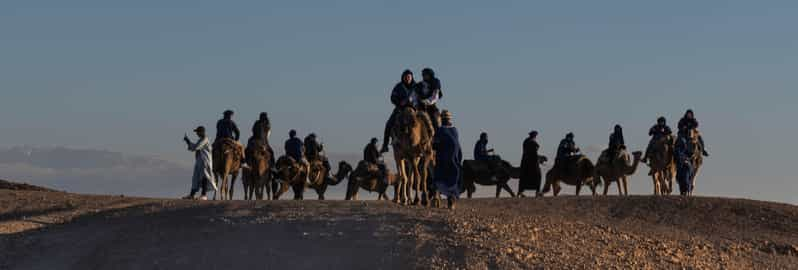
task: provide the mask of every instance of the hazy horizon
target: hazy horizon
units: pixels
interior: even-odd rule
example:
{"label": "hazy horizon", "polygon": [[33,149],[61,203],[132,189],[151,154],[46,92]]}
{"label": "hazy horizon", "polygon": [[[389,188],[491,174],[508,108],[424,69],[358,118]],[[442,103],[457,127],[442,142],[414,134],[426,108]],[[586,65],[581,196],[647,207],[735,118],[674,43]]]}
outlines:
{"label": "hazy horizon", "polygon": [[[64,146],[72,149],[107,150],[133,156],[154,157],[189,165],[194,159],[180,139],[198,124],[212,128],[225,109],[233,109],[245,139],[259,111],[269,112],[273,125],[272,146],[281,151],[288,129],[297,129],[302,136],[315,131],[331,153],[358,157],[370,137],[380,137],[391,108],[387,96],[404,69],[434,68],[442,81],[445,95],[440,106],[453,112],[466,158],[470,158],[473,145],[482,130],[490,133],[490,143],[501,156],[518,166],[521,154],[521,144],[530,129],[539,129],[542,152],[552,158],[558,141],[569,131],[575,132],[577,144],[594,156],[606,143],[613,124],[622,124],[628,147],[643,151],[648,141],[647,130],[661,114],[673,128],[686,109],[694,108],[711,155],[705,160],[696,191],[699,195],[740,197],[798,204],[798,184],[791,173],[798,132],[795,122],[798,78],[792,74],[798,67],[798,32],[795,28],[798,3],[788,1],[707,3],[690,1],[647,3],[635,1],[507,2],[348,1],[344,2],[248,1],[141,1],[118,3],[95,0],[70,1],[6,1],[0,7],[0,92],[0,148],[29,145],[36,147]],[[629,185],[633,194],[653,193],[647,167],[641,166]],[[189,185],[190,172],[178,170],[171,176]],[[39,168],[27,171],[16,168],[14,174],[35,176]],[[0,178],[11,171],[1,163]]]}

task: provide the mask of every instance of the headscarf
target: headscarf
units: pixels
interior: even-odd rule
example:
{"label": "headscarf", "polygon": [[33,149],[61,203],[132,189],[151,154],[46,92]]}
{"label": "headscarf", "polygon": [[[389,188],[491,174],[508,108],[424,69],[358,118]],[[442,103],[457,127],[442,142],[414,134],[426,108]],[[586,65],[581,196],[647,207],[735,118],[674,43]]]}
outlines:
{"label": "headscarf", "polygon": [[400,79],[400,82],[407,87],[410,86],[415,85],[415,81],[414,78],[409,82],[409,86],[404,80],[405,76],[409,74],[410,75],[412,76],[414,74],[409,69],[405,69],[407,70],[404,70]]}

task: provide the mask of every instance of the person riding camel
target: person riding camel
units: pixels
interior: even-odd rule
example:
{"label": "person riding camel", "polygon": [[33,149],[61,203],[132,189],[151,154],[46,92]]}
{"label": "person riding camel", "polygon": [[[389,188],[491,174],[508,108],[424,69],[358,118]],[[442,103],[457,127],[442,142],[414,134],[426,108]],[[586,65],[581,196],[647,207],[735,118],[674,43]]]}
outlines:
{"label": "person riding camel", "polygon": [[488,133],[482,132],[479,139],[476,143],[474,149],[474,159],[478,161],[493,161],[501,159],[496,155],[490,153],[495,153],[494,149],[487,149],[488,139]]}
{"label": "person riding camel", "polygon": [[650,128],[648,134],[651,138],[646,149],[642,162],[646,163],[655,143],[662,138],[672,135],[672,130],[667,124],[665,117],[659,117],[656,124]]}
{"label": "person riding camel", "polygon": [[261,141],[266,149],[265,150],[269,152],[272,158],[270,160],[270,167],[274,169],[274,165],[275,159],[274,152],[269,143],[268,138],[270,134],[271,130],[270,121],[266,112],[262,112],[260,115],[258,120],[253,124],[252,129],[252,137],[248,143],[249,145],[256,139]]}
{"label": "person riding camel", "polygon": [[434,71],[430,68],[426,68],[422,70],[422,75],[423,79],[416,88],[416,95],[418,99],[416,106],[417,110],[425,112],[429,117],[432,120],[433,128],[436,129],[440,126],[440,112],[436,104],[443,96],[441,88],[441,83],[439,79],[435,77]]}
{"label": "person riding camel", "polygon": [[413,73],[409,70],[405,70],[402,74],[400,82],[395,85],[392,91],[390,99],[392,104],[395,106],[391,115],[385,126],[384,133],[383,143],[381,151],[384,153],[389,151],[388,145],[389,146],[391,138],[391,131],[397,114],[404,108],[409,107],[413,107],[416,101],[416,89],[418,86],[413,77]]}
{"label": "person riding camel", "polygon": [[305,157],[305,151],[303,143],[297,136],[296,130],[290,130],[289,134],[289,138],[284,145],[285,155],[293,159],[302,167],[300,172],[304,170],[306,177],[306,182],[310,182],[309,179],[309,172],[310,164]]}
{"label": "person riding camel", "polygon": [[321,161],[327,172],[329,174],[331,170],[331,166],[327,158],[323,154],[323,145],[318,142],[316,134],[311,133],[304,139],[304,143],[305,155],[309,162],[317,161]]}
{"label": "person riding camel", "polygon": [[580,152],[580,149],[576,145],[574,141],[574,133],[568,133],[564,139],[559,144],[555,161],[555,166],[562,163],[564,161]]}
{"label": "person riding camel", "polygon": [[607,153],[607,158],[612,158],[616,157],[625,146],[622,127],[619,125],[615,125],[613,133],[609,136],[609,145]]}
{"label": "person riding camel", "polygon": [[366,145],[363,152],[363,160],[367,163],[371,165],[376,165],[378,169],[378,178],[383,181],[387,183],[387,168],[382,158],[382,154],[379,150],[377,144],[379,139],[375,138],[372,138],[369,144]]}
{"label": "person riding camel", "polygon": [[702,153],[702,155],[708,157],[709,155],[705,147],[704,141],[702,135],[697,129],[699,125],[697,120],[694,115],[693,109],[688,109],[678,123],[678,127],[680,134],[684,130],[695,130],[696,134]]}
{"label": "person riding camel", "polygon": [[488,133],[482,132],[478,141],[475,143],[473,155],[474,155],[474,160],[484,162],[488,166],[488,170],[493,173],[490,174],[495,178],[496,176],[494,175],[500,162],[502,158],[495,154],[495,149],[487,149],[488,141]]}
{"label": "person riding camel", "polygon": [[214,149],[221,150],[220,144],[223,140],[227,139],[231,140],[236,143],[237,150],[240,154],[243,162],[244,158],[244,149],[243,145],[239,142],[240,136],[240,132],[236,124],[232,119],[234,112],[231,110],[226,110],[223,114],[223,118],[218,121],[216,127],[217,131],[215,140],[213,146]]}

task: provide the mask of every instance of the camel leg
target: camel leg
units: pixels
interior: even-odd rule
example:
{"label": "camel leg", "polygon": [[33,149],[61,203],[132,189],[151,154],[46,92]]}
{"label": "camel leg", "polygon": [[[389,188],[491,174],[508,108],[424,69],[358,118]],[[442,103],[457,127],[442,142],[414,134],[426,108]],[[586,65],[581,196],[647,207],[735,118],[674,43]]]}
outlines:
{"label": "camel leg", "polygon": [[236,171],[231,175],[231,181],[229,193],[229,200],[233,200],[234,196],[234,189],[235,183],[238,177],[239,173],[240,172]]}
{"label": "camel leg", "polygon": [[401,204],[405,204],[407,196],[407,180],[408,182],[406,171],[405,160],[397,160],[397,167],[399,174],[399,181],[396,194],[395,195],[395,202]]}
{"label": "camel leg", "polygon": [[628,177],[625,176],[621,179],[623,179],[623,183],[624,193],[625,196],[628,196]]}
{"label": "camel leg", "polygon": [[607,178],[603,178],[604,188],[603,192],[603,196],[607,196],[608,195],[609,187],[611,184],[610,180]]}
{"label": "camel leg", "polygon": [[430,181],[429,176],[430,178],[429,168],[430,170],[430,163],[429,161],[425,159],[421,170],[421,184],[423,199],[423,204],[426,206],[431,206],[432,194],[430,194],[428,186]]}
{"label": "camel leg", "polygon": [[507,182],[505,182],[501,184],[504,189],[509,193],[511,198],[515,198],[516,196],[516,195],[512,190],[510,186],[509,186]]}
{"label": "camel leg", "polygon": [[419,162],[420,159],[416,159],[412,161],[410,169],[411,173],[411,181],[412,185],[411,186],[413,189],[412,194],[413,192],[413,197],[412,204],[415,205],[419,205],[421,202],[419,194],[420,194],[420,174],[418,170]]}
{"label": "camel leg", "polygon": [[583,184],[582,181],[578,181],[576,185],[575,195],[578,196],[580,195],[580,192]]}
{"label": "camel leg", "polygon": [[221,183],[220,178],[221,178],[220,175],[215,172],[214,173],[215,181],[217,189],[214,191],[214,195],[212,199],[213,200],[217,200],[217,195],[220,193],[221,189],[219,185]]}
{"label": "camel leg", "polygon": [[324,184],[322,186],[317,189],[316,190],[316,191],[318,195],[318,199],[321,200],[325,200],[324,194],[325,194],[327,187],[327,186],[328,185]]}
{"label": "camel leg", "polygon": [[501,190],[501,186],[497,184],[496,187],[496,198],[499,198],[500,196]]}
{"label": "camel leg", "polygon": [[553,194],[555,197],[558,196],[561,190],[561,188],[559,184],[558,183],[554,183],[553,186]]}
{"label": "camel leg", "polygon": [[696,187],[695,182],[696,177],[698,174],[700,170],[701,166],[695,166],[694,170],[691,176],[690,183],[691,181],[691,186],[690,190],[689,195],[693,195],[692,194]]}

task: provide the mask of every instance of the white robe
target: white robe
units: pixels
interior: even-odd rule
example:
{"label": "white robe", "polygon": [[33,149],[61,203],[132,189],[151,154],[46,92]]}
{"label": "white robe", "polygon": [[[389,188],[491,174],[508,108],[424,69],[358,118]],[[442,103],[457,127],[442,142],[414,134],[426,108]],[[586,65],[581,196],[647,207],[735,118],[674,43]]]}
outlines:
{"label": "white robe", "polygon": [[212,147],[206,136],[205,138],[201,138],[195,143],[189,143],[188,150],[194,152],[196,158],[192,180],[192,190],[198,190],[202,182],[203,178],[207,178],[210,186],[215,190],[218,190],[214,178],[212,162]]}

